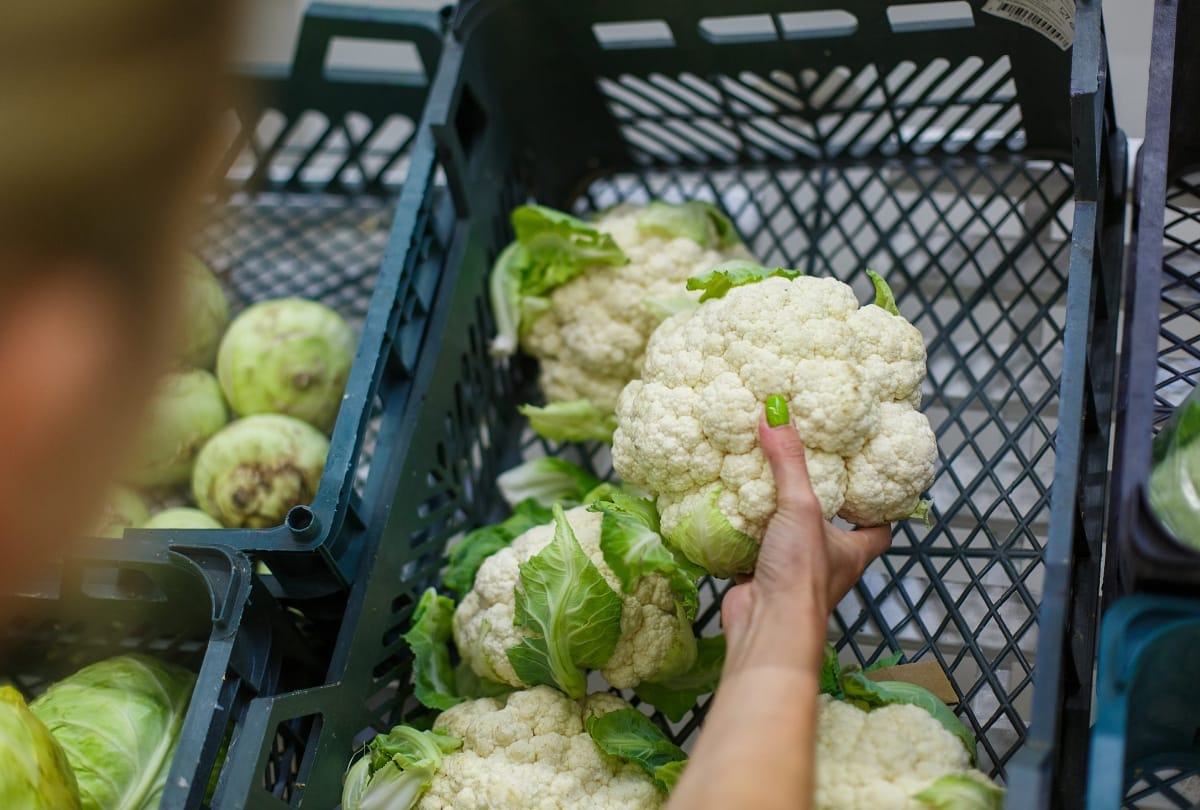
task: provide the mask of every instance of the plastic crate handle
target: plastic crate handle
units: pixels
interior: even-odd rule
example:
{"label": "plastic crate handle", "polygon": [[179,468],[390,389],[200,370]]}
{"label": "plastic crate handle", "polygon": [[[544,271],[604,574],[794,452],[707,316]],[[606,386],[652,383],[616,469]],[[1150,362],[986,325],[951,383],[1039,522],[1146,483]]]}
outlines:
{"label": "plastic crate handle", "polygon": [[318,83],[324,80],[325,63],[333,40],[340,37],[386,41],[411,41],[416,48],[427,76],[431,75],[438,63],[445,18],[440,11],[377,8],[314,3],[307,8],[300,28],[293,60],[292,78],[304,82]]}

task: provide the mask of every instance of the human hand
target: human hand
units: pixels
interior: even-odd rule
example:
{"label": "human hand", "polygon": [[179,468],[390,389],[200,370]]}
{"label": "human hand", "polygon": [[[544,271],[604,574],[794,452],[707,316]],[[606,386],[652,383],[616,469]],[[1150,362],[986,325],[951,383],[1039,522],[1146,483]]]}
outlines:
{"label": "human hand", "polygon": [[764,417],[759,426],[761,445],[770,463],[777,490],[777,510],[766,530],[753,576],[743,579],[725,595],[722,605],[723,624],[729,648],[726,665],[737,669],[757,666],[818,667],[825,644],[825,627],[830,613],[862,575],[868,564],[889,548],[892,535],[890,525],[852,530],[839,529],[822,518],[821,508],[809,480],[802,441],[790,423],[771,428]]}

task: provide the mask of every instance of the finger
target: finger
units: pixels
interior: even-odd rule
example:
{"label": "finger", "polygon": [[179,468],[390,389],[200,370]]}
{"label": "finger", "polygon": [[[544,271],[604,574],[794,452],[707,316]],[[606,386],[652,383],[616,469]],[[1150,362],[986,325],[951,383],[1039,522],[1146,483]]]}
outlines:
{"label": "finger", "polygon": [[860,544],[864,557],[864,567],[887,551],[891,547],[893,538],[892,527],[889,523],[884,525],[866,528],[860,528],[853,532],[854,537]]}
{"label": "finger", "polygon": [[740,638],[741,631],[747,622],[751,606],[751,589],[743,585],[738,585],[728,590],[722,599],[721,606],[722,628],[729,642]]}
{"label": "finger", "polygon": [[769,461],[777,489],[777,503],[781,510],[805,510],[816,509],[819,513],[819,507],[809,479],[803,443],[794,427],[788,424],[773,428],[768,425],[766,419],[762,418],[759,425],[760,439],[764,453]]}

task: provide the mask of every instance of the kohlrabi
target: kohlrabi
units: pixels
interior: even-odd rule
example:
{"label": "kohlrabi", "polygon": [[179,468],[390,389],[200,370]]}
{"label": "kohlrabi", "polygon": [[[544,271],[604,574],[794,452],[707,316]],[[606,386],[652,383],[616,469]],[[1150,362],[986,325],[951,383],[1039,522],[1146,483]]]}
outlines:
{"label": "kohlrabi", "polygon": [[241,313],[230,326],[220,346],[217,363],[218,377],[230,406],[240,416],[267,413],[285,414],[305,421],[327,433],[335,422],[351,367],[356,343],[354,332],[339,314],[319,303],[300,299],[280,299],[255,304]]}
{"label": "kohlrabi", "polygon": [[95,533],[100,537],[120,538],[126,528],[139,528],[149,519],[149,508],[143,496],[133,489],[119,486],[111,490]]}
{"label": "kohlrabi", "polygon": [[185,269],[182,315],[183,319],[183,345],[179,360],[181,366],[206,369],[212,369],[216,361],[217,351],[222,336],[229,321],[229,305],[221,284],[204,262],[195,256],[187,256],[184,261]]}
{"label": "kohlrabi", "polygon": [[293,506],[310,503],[317,491],[329,445],[326,436],[306,422],[284,415],[262,414],[234,421],[213,437],[200,452],[193,472],[192,487],[195,500],[202,509],[228,527],[264,528],[279,525]]}
{"label": "kohlrabi", "polygon": [[228,422],[229,416],[219,383],[212,373],[198,369],[167,374],[159,384],[146,429],[141,438],[136,464],[129,476],[131,483],[146,487],[169,487],[184,484],[190,480],[195,458],[204,444]]}
{"label": "kohlrabi", "polygon": [[221,523],[207,513],[199,509],[188,507],[175,507],[166,509],[156,513],[147,520],[142,527],[146,529],[216,529],[223,528]]}

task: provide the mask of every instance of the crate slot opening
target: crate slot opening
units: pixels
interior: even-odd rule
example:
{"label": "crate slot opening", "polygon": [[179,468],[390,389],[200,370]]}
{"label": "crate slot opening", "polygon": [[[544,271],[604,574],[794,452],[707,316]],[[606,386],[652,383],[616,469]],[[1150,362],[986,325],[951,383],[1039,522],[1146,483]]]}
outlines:
{"label": "crate slot opening", "polygon": [[736,15],[702,18],[699,22],[699,30],[702,37],[715,44],[726,44],[774,41],[778,39],[778,33],[771,16],[765,15]]}
{"label": "crate slot opening", "polygon": [[592,33],[601,49],[610,50],[645,48],[660,48],[673,47],[675,43],[671,29],[663,19],[654,20],[601,23],[592,24]]}
{"label": "crate slot opening", "polygon": [[353,82],[406,83],[419,79],[422,84],[427,83],[427,72],[415,43],[408,41],[393,41],[348,37],[334,37],[330,42],[324,65],[324,74],[327,79]]}
{"label": "crate slot opening", "polygon": [[858,30],[858,18],[847,10],[837,9],[783,13],[776,16],[781,33],[786,40],[841,37],[850,36]]}
{"label": "crate slot opening", "polygon": [[891,30],[895,33],[908,33],[951,29],[970,28],[975,26],[973,14],[970,4],[961,0],[954,0],[950,2],[932,2],[889,6],[886,12]]}

